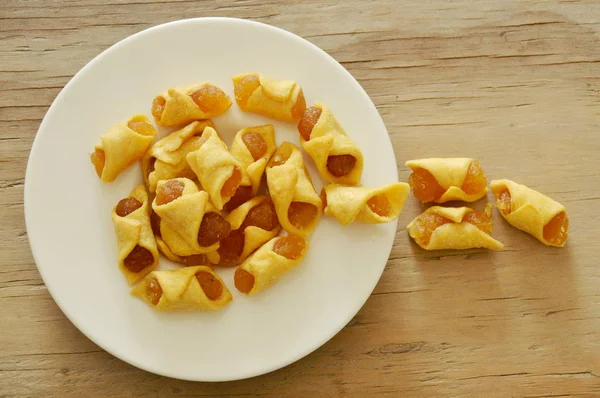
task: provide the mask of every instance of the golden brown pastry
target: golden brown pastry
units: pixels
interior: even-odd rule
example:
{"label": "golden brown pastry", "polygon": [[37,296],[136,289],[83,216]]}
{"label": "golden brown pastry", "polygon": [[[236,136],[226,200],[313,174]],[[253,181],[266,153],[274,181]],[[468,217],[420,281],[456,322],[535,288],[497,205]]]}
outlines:
{"label": "golden brown pastry", "polygon": [[306,109],[298,126],[301,142],[303,147],[313,160],[322,178],[327,182],[348,185],[358,185],[361,179],[363,164],[363,156],[361,151],[349,136],[328,107],[322,103],[318,102],[311,107]]}
{"label": "golden brown pastry", "polygon": [[470,158],[430,158],[407,161],[406,165],[411,168],[413,172],[409,177],[409,184],[413,188],[415,196],[423,203],[429,202],[442,203],[449,201],[458,200],[469,202],[473,202],[480,199],[486,195],[488,191],[486,177],[477,160]]}
{"label": "golden brown pastry", "polygon": [[476,211],[467,207],[451,208],[436,206],[431,207],[412,221],[407,227],[408,232],[418,245],[427,250],[483,248],[495,250],[502,249],[503,245],[489,235],[492,229],[492,223],[490,217],[492,207],[488,204],[484,212]]}
{"label": "golden brown pastry", "polygon": [[559,247],[563,247],[567,242],[569,221],[566,213],[566,209],[563,205],[540,193],[524,185],[518,184],[510,180],[502,179],[491,181],[490,185],[493,193],[496,198],[496,205],[504,219],[508,221],[511,225],[530,234],[546,245]]}
{"label": "golden brown pastry", "polygon": [[201,146],[203,142],[201,136],[206,126],[214,128],[213,123],[209,120],[193,122],[180,130],[174,132],[161,139],[152,145],[142,159],[142,170],[144,178],[150,192],[155,192],[157,181],[183,177],[195,180],[196,176],[189,166],[186,157],[188,153],[197,149]]}
{"label": "golden brown pastry", "polygon": [[267,288],[278,280],[286,273],[297,265],[305,256],[308,249],[308,241],[301,237],[296,235],[290,235],[283,237],[277,237],[269,241],[244,261],[236,271],[234,277],[234,283],[237,289],[241,292],[249,295],[253,295]]}
{"label": "golden brown pastry", "polygon": [[287,232],[305,237],[312,233],[317,224],[322,212],[322,201],[316,192],[304,163],[300,149],[289,142],[284,142],[271,158],[266,170],[267,182],[270,195],[273,200],[280,224]]}
{"label": "golden brown pastry", "polygon": [[100,137],[100,143],[95,146],[94,152],[90,155],[90,159],[95,168],[96,172],[102,181],[107,182],[112,182],[120,173],[138,160],[142,158],[150,145],[156,136],[156,131],[146,116],[138,114],[111,127],[108,132]]}
{"label": "golden brown pastry", "polygon": [[244,73],[232,77],[237,105],[244,111],[256,113],[278,120],[286,122],[298,122],[300,119],[306,107],[305,100],[302,89],[296,82],[289,80],[277,80],[263,75],[259,73]]}
{"label": "golden brown pastry", "polygon": [[321,196],[325,207],[324,212],[325,214],[336,218],[342,225],[348,225],[353,222],[364,223],[384,223],[393,221],[398,217],[410,192],[409,184],[397,182],[398,183],[389,184],[379,188],[345,186],[337,184],[329,184],[324,187]]}
{"label": "golden brown pastry", "polygon": [[230,97],[218,87],[210,83],[201,83],[190,85],[173,87],[166,90],[154,99],[152,105],[152,114],[159,125],[170,127],[186,124],[196,120],[209,119],[224,114],[232,103]]}
{"label": "golden brown pastry", "polygon": [[218,275],[209,266],[192,266],[174,270],[160,271],[154,271],[132,290],[131,294],[140,298],[156,310],[165,312],[186,311],[218,310],[228,305],[232,299],[231,293]]}
{"label": "golden brown pastry", "polygon": [[[164,254],[171,253],[175,256],[184,257],[208,253],[218,249],[220,241],[230,233],[230,225],[219,213],[210,202],[208,195],[205,191],[199,191],[196,185],[191,180],[184,178],[158,181],[156,197],[151,205],[155,213],[155,226],[158,222],[159,236],[159,245]],[[169,251],[164,250],[163,243],[168,247]]]}
{"label": "golden brown pastry", "polygon": [[150,222],[148,200],[148,196],[143,185],[139,185],[133,189],[127,198],[123,199],[114,207],[111,215],[117,240],[118,252],[118,264],[119,268],[125,276],[129,284],[134,284],[157,267],[159,260],[159,255]]}
{"label": "golden brown pastry", "polygon": [[242,165],[228,150],[226,145],[220,138],[215,130],[210,127],[206,127],[201,137],[204,142],[197,150],[188,153],[186,158],[189,165],[196,175],[202,186],[210,196],[211,201],[218,210],[223,209],[224,205],[233,197],[239,186],[243,183],[249,186],[249,179]]}
{"label": "golden brown pastry", "polygon": [[256,196],[240,206],[227,215],[226,220],[230,223],[232,231],[226,238],[221,241],[218,250],[207,254],[210,263],[228,266],[239,265],[253,252],[265,243],[277,235],[280,229],[280,225],[278,221],[277,216],[273,202],[269,196]]}

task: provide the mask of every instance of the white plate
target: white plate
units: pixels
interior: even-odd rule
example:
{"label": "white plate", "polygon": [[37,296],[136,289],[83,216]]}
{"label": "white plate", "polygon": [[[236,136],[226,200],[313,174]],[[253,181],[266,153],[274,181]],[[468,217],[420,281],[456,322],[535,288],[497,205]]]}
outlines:
{"label": "white plate", "polygon": [[[212,313],[157,313],[140,300],[129,295],[129,288],[116,265],[116,243],[110,216],[112,207],[142,180],[139,165],[132,167],[110,184],[99,182],[88,157],[100,136],[112,125],[137,112],[149,114],[152,97],[169,86],[211,80],[233,96],[230,76],[241,72],[259,71],[269,76],[295,80],[302,85],[309,105],[318,99],[327,103],[363,152],[365,160],[363,184],[375,186],[397,181],[396,162],[387,131],[374,105],[361,87],[345,69],[327,54],[307,41],[283,30],[255,22],[224,18],[206,18],[179,21],[158,26],[136,34],[114,45],[85,66],[65,87],[57,97],[41,124],[30,155],[25,184],[25,212],[28,235],[35,260],[45,283],[57,304],[78,329],[98,345],[115,356],[135,366],[160,375],[198,381],[220,381],[246,378],[270,372],[296,361],[324,344],[346,325],[366,301],[382,274],[392,246],[397,224],[343,226],[325,216],[312,236],[310,252],[302,263],[269,289],[252,298],[239,294],[233,285],[233,269],[217,270],[233,293],[234,300],[226,309]],[[239,128],[273,122],[258,115],[244,114],[234,105],[226,114],[213,120],[228,145]],[[286,140],[299,144],[296,125],[274,122],[278,144]],[[322,184],[310,160],[309,168],[319,191]],[[174,267],[162,257],[160,269]]]}

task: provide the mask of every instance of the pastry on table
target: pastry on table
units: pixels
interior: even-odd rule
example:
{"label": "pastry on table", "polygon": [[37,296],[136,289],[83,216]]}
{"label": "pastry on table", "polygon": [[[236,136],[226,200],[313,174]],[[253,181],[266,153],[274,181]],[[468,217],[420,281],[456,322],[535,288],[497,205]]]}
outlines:
{"label": "pastry on table", "polygon": [[298,122],[306,108],[305,100],[301,86],[295,82],[290,80],[277,80],[263,75],[259,73],[244,73],[232,77],[236,101],[238,105],[243,111],[257,113],[278,120],[286,122]]}
{"label": "pastry on table", "polygon": [[[220,241],[224,239],[230,232],[230,225],[210,202],[208,195],[205,191],[199,191],[194,182],[185,178],[158,181],[156,195],[151,207],[154,212],[153,219],[155,226],[154,230],[160,230],[157,236],[158,244],[164,254],[171,259],[176,259],[172,256],[185,257],[208,253],[218,249]],[[164,251],[163,245],[169,248]]]}
{"label": "pastry on table", "polygon": [[280,230],[280,226],[273,202],[269,196],[256,196],[235,209],[224,218],[231,224],[231,232],[226,238],[221,241],[218,250],[207,254],[210,263],[228,266],[240,265],[248,256],[265,243],[275,237]]}
{"label": "pastry on table", "polygon": [[505,220],[515,227],[530,234],[546,245],[559,247],[563,247],[567,242],[569,221],[566,213],[566,209],[563,205],[533,189],[506,179],[492,180],[490,184],[491,189],[496,199],[496,206]]}
{"label": "pastry on table", "polygon": [[183,177],[195,180],[196,176],[189,166],[186,157],[188,153],[197,149],[202,145],[203,141],[201,135],[206,127],[214,127],[213,123],[209,120],[195,121],[183,128],[170,134],[154,143],[141,160],[143,176],[150,192],[155,192],[156,188],[156,183],[160,180],[164,180]]}
{"label": "pastry on table", "polygon": [[224,206],[234,195],[241,184],[249,185],[249,179],[241,163],[229,152],[227,147],[212,127],[206,127],[201,137],[203,141],[202,145],[194,151],[188,153],[186,158],[189,165],[196,175],[202,186],[210,196],[211,201],[218,210],[222,210]]}
{"label": "pastry on table", "polygon": [[196,120],[209,119],[224,114],[232,103],[231,99],[223,90],[211,83],[200,83],[196,84],[174,87],[166,90],[155,97],[152,103],[151,111],[156,121],[160,125],[170,127],[186,124]]}
{"label": "pastry on table", "polygon": [[358,185],[361,179],[363,164],[363,154],[336,119],[330,109],[322,103],[318,102],[311,107],[306,109],[298,125],[298,130],[300,134],[300,140],[303,147],[313,160],[322,178],[328,182],[349,185]]}
{"label": "pastry on table", "polygon": [[289,235],[274,238],[265,244],[249,257],[239,266],[234,275],[234,283],[237,289],[241,292],[249,295],[253,295],[267,288],[278,280],[286,273],[300,263],[305,256],[308,249],[308,241],[301,237],[296,235]]}
{"label": "pastry on table", "polygon": [[269,161],[266,172],[268,189],[274,204],[280,224],[287,232],[305,237],[311,234],[315,228],[322,213],[322,200],[315,191],[311,178],[305,166],[302,154],[299,148],[288,142],[284,142]]}
{"label": "pastry on table", "polygon": [[117,240],[118,253],[117,258],[119,268],[126,278],[129,284],[134,284],[157,267],[159,260],[159,255],[151,226],[149,214],[148,196],[143,185],[139,185],[132,190],[128,197],[120,200],[114,208],[111,215]]}
{"label": "pastry on table", "polygon": [[186,311],[218,310],[228,305],[232,299],[231,293],[218,275],[209,266],[193,266],[165,271],[155,271],[149,274],[142,282],[132,289],[131,294],[140,298],[156,310],[165,312]]}
{"label": "pastry on table", "polygon": [[90,159],[95,168],[97,174],[102,181],[107,182],[111,182],[124,170],[143,157],[156,135],[156,131],[146,116],[138,114],[111,127],[105,134],[100,137],[100,143],[95,146],[94,152],[90,154]]}
{"label": "pastry on table", "polygon": [[420,247],[427,250],[484,248],[498,250],[503,248],[503,244],[488,235],[492,231],[491,210],[491,205],[488,204],[484,212],[480,212],[467,207],[454,208],[435,206],[429,208],[410,223],[407,227],[408,233]]}
{"label": "pastry on table", "polygon": [[244,128],[237,133],[233,140],[230,151],[233,156],[242,164],[250,180],[239,187],[234,196],[225,206],[225,210],[230,211],[255,196],[259,188],[264,171],[268,161],[276,150],[274,126],[270,124],[268,125]]}
{"label": "pastry on table", "polygon": [[431,202],[440,203],[456,200],[473,202],[484,197],[488,191],[486,177],[477,160],[470,158],[427,158],[407,161],[406,165],[411,168],[413,172],[409,177],[409,184],[413,189],[415,196],[423,203]]}
{"label": "pastry on table", "polygon": [[325,186],[321,193],[321,198],[323,202],[325,214],[334,217],[343,225],[348,225],[354,222],[363,223],[386,223],[396,220],[400,213],[409,194],[410,190],[409,184],[398,182],[377,188],[348,186],[337,184],[330,184]]}

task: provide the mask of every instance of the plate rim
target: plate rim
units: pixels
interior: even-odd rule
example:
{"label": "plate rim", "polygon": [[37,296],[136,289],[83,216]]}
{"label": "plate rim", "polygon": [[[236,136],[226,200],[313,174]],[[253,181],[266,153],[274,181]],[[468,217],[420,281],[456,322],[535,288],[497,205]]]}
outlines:
{"label": "plate rim", "polygon": [[[34,229],[35,222],[31,218],[31,212],[26,211],[32,195],[31,176],[30,177],[32,160],[39,149],[39,142],[38,138],[43,131],[57,103],[73,83],[77,81],[86,70],[93,67],[100,59],[148,32],[175,25],[215,22],[238,23],[256,26],[287,37],[320,52],[339,72],[345,74],[350,78],[356,89],[360,90],[369,100],[370,105],[375,112],[387,134],[387,138],[394,161],[397,167],[397,160],[391,138],[382,117],[369,95],[352,74],[332,56],[315,44],[296,34],[279,27],[249,19],[226,17],[197,17],[176,20],[152,26],[130,35],[113,44],[95,56],[73,75],[54,99],[45,114],[36,132],[29,154],[25,173],[24,188],[24,216],[29,246],[37,269],[44,284],[54,302],[65,316],[86,338],[106,352],[122,361],[139,369],[158,375],[182,380],[200,382],[222,382],[246,379],[267,374],[286,367],[309,355],[333,339],[363,308],[381,279],[387,265],[393,246],[394,239],[397,232],[398,219],[392,222],[396,231],[391,237],[391,242],[387,260],[373,286],[368,289],[369,293],[355,311],[351,312],[346,320],[332,329],[330,333],[324,333],[322,338],[313,340],[313,344],[309,344],[297,354],[283,360],[274,365],[258,367],[241,375],[213,378],[188,378],[149,366],[120,352],[116,352],[97,342],[75,318],[65,304],[61,302],[53,292],[53,288],[47,282],[47,270],[43,271],[38,264],[38,258],[29,231]],[[395,167],[391,174],[398,182],[398,169]]]}

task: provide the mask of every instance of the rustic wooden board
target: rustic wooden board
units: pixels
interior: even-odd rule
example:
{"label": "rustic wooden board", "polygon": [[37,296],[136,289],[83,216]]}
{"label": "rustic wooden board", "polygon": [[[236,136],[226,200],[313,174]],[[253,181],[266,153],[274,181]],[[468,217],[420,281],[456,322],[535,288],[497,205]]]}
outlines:
{"label": "rustic wooden board", "polygon": [[[0,4],[0,238],[0,396],[178,395],[183,396],[307,395],[472,396],[600,396],[600,269],[597,263],[600,199],[600,84],[600,3],[596,0],[455,0],[402,0],[325,2],[313,0],[216,2],[119,0],[3,0]],[[276,25],[305,37],[335,57],[357,78],[375,102],[388,128],[396,152],[401,181],[409,175],[403,164],[406,159],[433,156],[470,156],[479,158],[490,178],[510,178],[544,192],[567,206],[572,227],[566,249],[547,248],[527,235],[511,228],[495,213],[493,235],[507,246],[498,254],[480,251],[427,253],[408,240],[404,226],[423,209],[412,197],[401,216],[395,245],[383,277],[367,304],[347,327],[319,350],[285,369],[254,379],[218,384],[185,382],[153,375],[119,361],[90,342],[65,318],[45,289],[30,253],[23,217],[23,186],[27,157],[39,123],[58,92],[84,64],[112,44],[147,27],[172,20],[203,16],[225,16],[247,18]]]}

